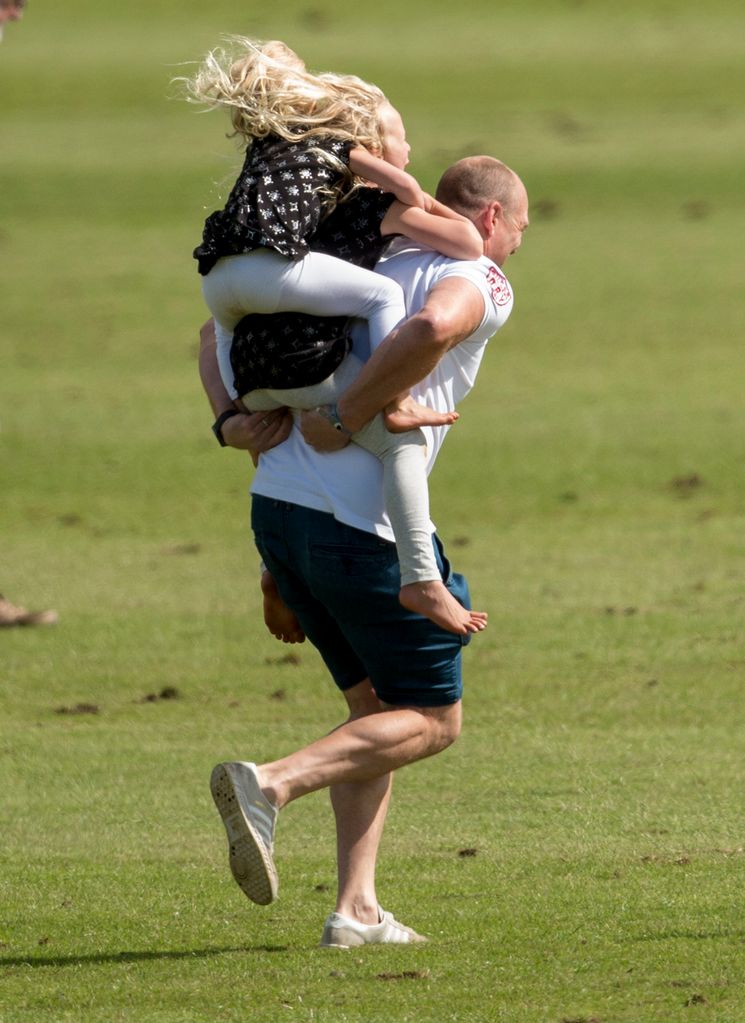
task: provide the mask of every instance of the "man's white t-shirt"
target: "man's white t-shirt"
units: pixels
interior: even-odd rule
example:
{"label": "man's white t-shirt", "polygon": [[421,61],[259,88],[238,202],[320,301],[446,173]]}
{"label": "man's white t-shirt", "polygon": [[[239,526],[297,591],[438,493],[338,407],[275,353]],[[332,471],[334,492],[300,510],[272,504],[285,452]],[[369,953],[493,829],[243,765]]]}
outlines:
{"label": "man's white t-shirt", "polygon": [[[411,390],[415,399],[439,411],[451,411],[473,387],[488,339],[506,322],[513,307],[512,289],[500,269],[486,257],[473,261],[456,261],[402,238],[396,240],[377,264],[376,270],[398,282],[404,291],[407,314],[412,315],[424,306],[428,294],[440,281],[454,277],[469,281],[478,289],[484,301],[484,314],[477,330],[469,337],[449,350],[432,373]],[[250,490],[254,494],[285,501],[331,514],[341,522],[393,541],[393,535],[383,504],[382,465],[376,457],[352,443],[339,452],[319,454],[305,443],[296,423],[288,440],[262,455]],[[428,472],[431,470],[449,427],[426,427]],[[357,333],[353,349],[364,358],[363,343]]]}

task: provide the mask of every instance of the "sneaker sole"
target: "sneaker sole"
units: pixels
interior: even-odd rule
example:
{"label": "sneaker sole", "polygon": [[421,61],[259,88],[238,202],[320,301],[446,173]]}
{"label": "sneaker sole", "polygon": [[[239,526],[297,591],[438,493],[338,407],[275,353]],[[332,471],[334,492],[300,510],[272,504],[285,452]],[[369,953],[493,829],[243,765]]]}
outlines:
{"label": "sneaker sole", "polygon": [[229,846],[229,865],[235,881],[249,899],[258,905],[268,905],[276,899],[278,886],[276,872],[271,857],[258,832],[242,811],[228,765],[220,764],[213,769],[210,782],[211,793],[226,830]]}

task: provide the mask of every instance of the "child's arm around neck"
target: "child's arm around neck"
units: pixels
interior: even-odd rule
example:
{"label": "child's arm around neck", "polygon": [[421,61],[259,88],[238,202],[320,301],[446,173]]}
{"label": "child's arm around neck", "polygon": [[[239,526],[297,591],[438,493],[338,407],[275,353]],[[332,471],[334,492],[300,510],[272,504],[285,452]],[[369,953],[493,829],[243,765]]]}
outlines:
{"label": "child's arm around neck", "polygon": [[415,241],[428,246],[448,257],[459,260],[475,260],[484,254],[484,242],[475,225],[467,218],[425,195],[426,209],[420,209],[397,202],[392,203],[381,222],[380,230],[382,235],[401,234]]}
{"label": "child's arm around neck", "polygon": [[375,156],[362,147],[358,146],[351,149],[349,155],[349,167],[356,176],[377,185],[385,191],[393,193],[400,202],[413,207],[425,209],[425,196],[416,179],[405,171],[398,168],[379,157]]}
{"label": "child's arm around neck", "polygon": [[472,222],[424,193],[414,177],[361,147],[355,147],[349,153],[349,166],[353,173],[396,195],[397,201],[391,205],[381,224],[381,235],[400,234],[434,249],[451,258],[462,260],[474,260],[483,255],[483,240]]}

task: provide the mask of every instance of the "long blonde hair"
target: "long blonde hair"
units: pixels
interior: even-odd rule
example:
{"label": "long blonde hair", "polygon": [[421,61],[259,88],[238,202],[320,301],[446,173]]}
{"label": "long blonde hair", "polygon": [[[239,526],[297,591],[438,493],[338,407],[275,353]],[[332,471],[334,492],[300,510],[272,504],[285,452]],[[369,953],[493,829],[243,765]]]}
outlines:
{"label": "long blonde hair", "polygon": [[307,70],[302,59],[281,41],[262,42],[242,37],[231,37],[232,49],[219,48],[209,52],[194,77],[178,80],[185,84],[188,99],[212,109],[225,107],[229,110],[235,136],[239,136],[247,148],[256,140],[271,134],[292,141],[324,136],[352,142],[376,153],[382,152],[380,109],[387,101],[381,90],[355,76],[327,73],[313,74]]}

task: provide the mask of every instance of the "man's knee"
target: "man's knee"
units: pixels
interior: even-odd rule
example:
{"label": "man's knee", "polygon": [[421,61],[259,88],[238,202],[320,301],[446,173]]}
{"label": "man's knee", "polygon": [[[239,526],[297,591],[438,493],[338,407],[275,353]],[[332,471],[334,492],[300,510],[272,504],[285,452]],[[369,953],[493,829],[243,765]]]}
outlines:
{"label": "man's knee", "polygon": [[349,710],[349,719],[352,720],[372,714],[379,713],[384,709],[384,705],[380,701],[371,684],[369,679],[365,679],[360,683],[344,691],[344,696],[347,702]]}
{"label": "man's knee", "polygon": [[460,701],[446,707],[429,709],[426,715],[429,723],[430,749],[432,753],[439,753],[454,743],[460,734],[462,722],[462,713]]}

